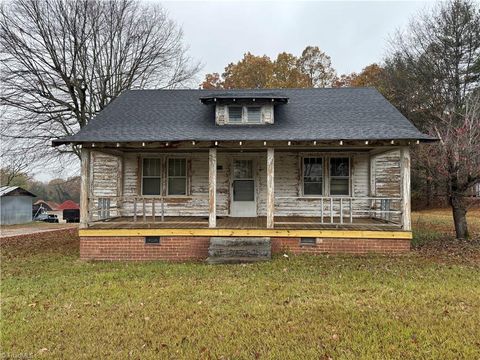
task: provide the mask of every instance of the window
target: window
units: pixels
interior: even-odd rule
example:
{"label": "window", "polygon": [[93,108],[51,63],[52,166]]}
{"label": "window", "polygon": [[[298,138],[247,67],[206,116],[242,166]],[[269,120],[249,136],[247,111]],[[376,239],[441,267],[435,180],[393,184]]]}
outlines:
{"label": "window", "polygon": [[160,243],[160,237],[156,236],[149,236],[145,237],[145,244],[155,245],[159,245]]}
{"label": "window", "polygon": [[347,157],[337,158],[330,158],[330,195],[349,195],[350,191],[349,192],[350,175],[349,158]]}
{"label": "window", "polygon": [[307,157],[303,159],[303,195],[323,195],[323,159],[318,157]]}
{"label": "window", "polygon": [[316,245],[316,238],[312,237],[302,237],[300,240],[300,245]]}
{"label": "window", "polygon": [[187,185],[186,176],[186,159],[174,158],[170,158],[168,161],[168,195],[186,195],[186,183]]}
{"label": "window", "polygon": [[242,107],[240,106],[229,106],[228,109],[228,122],[232,124],[238,124],[242,123]]}
{"label": "window", "polygon": [[157,158],[144,158],[142,166],[142,195],[161,195],[161,159]]}
{"label": "window", "polygon": [[260,124],[261,122],[261,107],[259,106],[248,106],[247,109],[247,123],[256,124]]}
{"label": "window", "polygon": [[228,107],[228,124],[262,124],[262,106],[247,106],[233,105]]}

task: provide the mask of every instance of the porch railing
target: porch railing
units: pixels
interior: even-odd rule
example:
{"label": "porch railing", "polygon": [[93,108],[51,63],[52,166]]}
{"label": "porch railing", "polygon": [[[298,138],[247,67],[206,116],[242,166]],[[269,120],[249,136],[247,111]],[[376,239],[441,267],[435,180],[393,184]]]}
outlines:
{"label": "porch railing", "polygon": [[[397,197],[280,197],[275,197],[275,217],[310,217],[318,219],[320,224],[349,224],[362,225],[361,219],[373,219],[380,220],[377,225],[388,224],[396,224],[401,225],[401,198]],[[123,216],[133,217],[133,222],[146,221],[152,222],[165,221],[168,203],[172,201],[172,197],[158,196],[153,197],[135,196],[95,196],[90,198],[89,221],[106,220]],[[204,195],[188,196],[187,201],[196,199],[205,200],[205,208],[208,212],[208,196]]]}
{"label": "porch railing", "polygon": [[288,216],[291,215],[295,216],[296,209],[289,208],[288,203],[293,203],[297,209],[302,209],[303,215],[308,211],[308,216],[320,218],[320,224],[361,224],[360,219],[374,219],[383,220],[385,223],[401,225],[401,197],[348,197],[344,196],[330,197],[281,197],[275,197],[275,214],[280,216],[284,215]]}

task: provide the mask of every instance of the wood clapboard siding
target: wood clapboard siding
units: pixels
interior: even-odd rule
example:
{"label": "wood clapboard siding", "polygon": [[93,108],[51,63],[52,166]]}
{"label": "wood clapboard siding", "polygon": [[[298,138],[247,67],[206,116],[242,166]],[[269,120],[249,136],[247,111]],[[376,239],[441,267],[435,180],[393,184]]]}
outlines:
{"label": "wood clapboard siding", "polygon": [[[374,161],[374,175],[373,173],[375,187],[374,188],[373,195],[379,197],[395,197],[399,198],[401,195],[401,182],[400,159],[400,150],[395,150],[373,157],[372,161]],[[393,201],[391,205],[391,210],[401,210],[401,205],[400,201]],[[392,215],[391,220],[396,221],[400,221],[400,215]]]}
{"label": "wood clapboard siding", "polygon": [[[302,154],[297,152],[279,152],[275,153],[275,176],[274,180],[275,198],[275,216],[320,216],[321,200],[301,196],[302,177],[301,170]],[[121,170],[121,160],[115,156],[94,152],[92,170],[92,196],[117,196],[117,193],[126,197],[141,196],[141,153],[125,153]],[[157,156],[162,158],[165,167],[167,157],[185,157],[188,161],[189,189],[190,193],[186,196],[169,197],[165,199],[165,216],[197,216],[208,217],[208,152],[197,152],[185,154],[168,154],[144,155],[152,157]],[[230,197],[232,160],[237,157],[250,157],[255,159],[255,176],[257,184],[257,216],[266,216],[267,202],[267,172],[266,151],[256,153],[218,152],[217,161],[217,216],[228,216],[230,211]],[[398,197],[400,189],[399,151],[374,157],[375,165],[375,173],[376,193],[371,195]],[[367,152],[349,153],[351,160],[351,195],[355,197],[369,196],[370,157]],[[120,216],[133,216],[133,201],[123,201]],[[370,201],[356,200],[354,204],[354,210],[364,210],[366,216],[370,205]],[[145,207],[148,215],[152,212],[151,200],[147,198]],[[344,217],[349,215],[349,201],[344,199]],[[341,205],[337,199],[334,203],[334,210],[338,215]],[[140,199],[137,204],[137,214],[141,215],[143,205]],[[155,208],[156,214],[160,217],[160,204],[158,199]],[[328,211],[330,206],[329,202],[324,201],[324,211]],[[166,171],[164,169],[162,185],[166,184]],[[123,181],[117,181],[120,172],[124,173]],[[123,184],[123,189],[118,189],[119,184]]]}

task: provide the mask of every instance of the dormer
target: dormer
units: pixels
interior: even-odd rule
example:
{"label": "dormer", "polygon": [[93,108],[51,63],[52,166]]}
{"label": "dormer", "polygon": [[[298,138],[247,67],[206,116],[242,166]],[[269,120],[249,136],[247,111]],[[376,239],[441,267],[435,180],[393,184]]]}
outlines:
{"label": "dormer", "polygon": [[265,93],[259,94],[235,93],[220,93],[200,98],[202,103],[215,106],[215,121],[217,125],[262,125],[274,123],[274,107],[279,104],[285,104],[289,101],[287,97],[276,94],[269,94]]}

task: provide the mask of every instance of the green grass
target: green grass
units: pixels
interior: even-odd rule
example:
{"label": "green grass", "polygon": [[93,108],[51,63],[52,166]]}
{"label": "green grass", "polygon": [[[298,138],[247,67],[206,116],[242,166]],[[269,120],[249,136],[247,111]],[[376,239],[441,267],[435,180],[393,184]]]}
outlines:
{"label": "green grass", "polygon": [[139,263],[115,262],[85,262],[78,260],[78,239],[70,238],[47,242],[37,242],[36,246],[20,244],[4,245],[2,251],[1,303],[2,307],[0,344],[4,356],[23,354],[33,358],[90,359],[197,359],[340,359],[480,359],[480,262],[471,259],[428,256],[418,252],[396,257],[366,256],[320,256],[278,257],[264,264],[211,266],[200,263],[174,264],[161,262]]}

